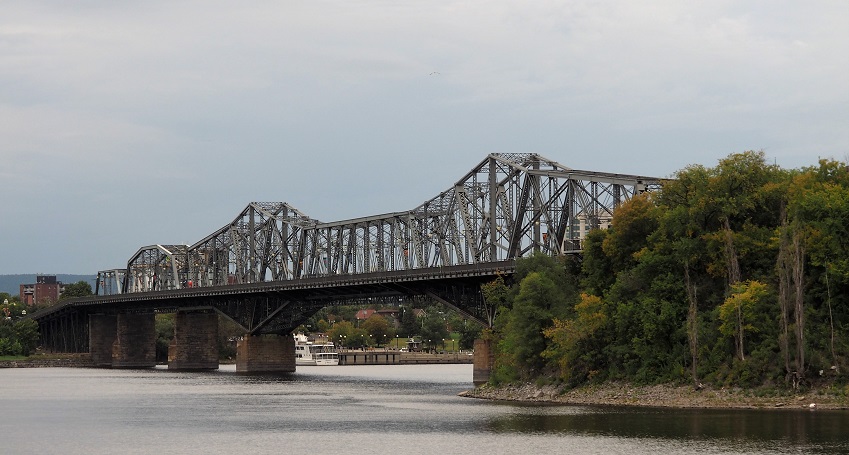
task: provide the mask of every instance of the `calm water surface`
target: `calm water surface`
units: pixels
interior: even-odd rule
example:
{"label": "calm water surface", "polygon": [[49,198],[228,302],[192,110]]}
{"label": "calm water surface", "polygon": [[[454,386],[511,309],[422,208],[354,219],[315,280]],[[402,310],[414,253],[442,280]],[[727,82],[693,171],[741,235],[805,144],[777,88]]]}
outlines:
{"label": "calm water surface", "polygon": [[529,406],[461,398],[456,394],[471,387],[472,365],[426,365],[418,366],[374,366],[298,367],[297,373],[287,376],[240,375],[231,365],[208,373],[175,373],[161,367],[149,370],[45,369],[0,369],[0,454],[234,454],[365,453],[430,454],[581,454],[606,453],[649,454],[698,453],[849,453],[849,413],[804,410],[732,411],[672,410],[571,406]]}

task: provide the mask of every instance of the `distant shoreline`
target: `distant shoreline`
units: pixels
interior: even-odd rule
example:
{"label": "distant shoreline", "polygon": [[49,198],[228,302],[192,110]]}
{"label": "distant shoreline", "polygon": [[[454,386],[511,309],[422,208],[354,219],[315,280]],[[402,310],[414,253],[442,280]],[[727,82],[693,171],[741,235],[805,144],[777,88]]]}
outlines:
{"label": "distant shoreline", "polygon": [[459,396],[482,399],[536,403],[619,406],[716,409],[768,409],[849,410],[849,388],[842,393],[823,389],[814,389],[798,394],[775,392],[769,394],[765,392],[738,388],[717,388],[705,387],[696,391],[694,387],[668,384],[647,386],[638,386],[622,383],[605,383],[605,384],[585,386],[561,392],[561,388],[554,386],[536,386],[532,384],[509,385],[497,387],[492,387],[487,385],[463,392]]}

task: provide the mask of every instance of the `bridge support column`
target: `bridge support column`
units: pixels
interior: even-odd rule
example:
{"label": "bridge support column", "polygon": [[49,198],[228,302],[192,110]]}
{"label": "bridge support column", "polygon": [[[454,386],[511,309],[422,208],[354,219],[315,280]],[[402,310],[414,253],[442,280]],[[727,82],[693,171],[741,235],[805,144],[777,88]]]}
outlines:
{"label": "bridge support column", "polygon": [[178,311],[175,316],[175,334],[168,351],[168,368],[176,370],[207,370],[219,368],[217,337],[218,337],[218,315],[213,312],[188,312]]}
{"label": "bridge support column", "polygon": [[487,339],[476,339],[474,342],[473,369],[473,382],[475,386],[483,385],[489,381],[494,362],[494,354],[492,349],[491,340]]}
{"label": "bridge support column", "polygon": [[263,335],[261,336],[245,336],[237,342],[237,353],[236,372],[281,372],[290,373],[295,371],[294,338],[290,335]]}
{"label": "bridge support column", "polygon": [[113,362],[112,358],[113,352],[113,345],[117,336],[117,315],[93,314],[89,316],[89,350],[93,364],[98,367],[111,367]]}
{"label": "bridge support column", "polygon": [[156,335],[155,330],[155,316],[152,312],[147,314],[118,314],[117,319],[117,336],[112,348],[112,368],[148,368],[156,365],[155,346]]}

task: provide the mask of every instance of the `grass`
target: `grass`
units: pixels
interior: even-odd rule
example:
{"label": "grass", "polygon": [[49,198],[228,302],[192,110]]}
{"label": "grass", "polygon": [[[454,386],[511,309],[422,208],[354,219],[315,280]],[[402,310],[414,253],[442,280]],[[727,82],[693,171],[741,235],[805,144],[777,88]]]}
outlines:
{"label": "grass", "polygon": [[0,361],[5,361],[10,360],[14,361],[15,360],[24,360],[28,358],[25,356],[0,356]]}

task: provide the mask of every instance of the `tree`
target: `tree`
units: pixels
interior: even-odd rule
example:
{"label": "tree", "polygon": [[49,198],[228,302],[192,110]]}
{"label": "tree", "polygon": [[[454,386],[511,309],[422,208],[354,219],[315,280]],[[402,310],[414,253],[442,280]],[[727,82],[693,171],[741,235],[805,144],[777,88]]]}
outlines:
{"label": "tree", "polygon": [[28,356],[34,351],[39,338],[37,322],[31,320],[20,320],[13,322],[2,317],[0,320],[0,356]]}
{"label": "tree", "polygon": [[535,271],[527,274],[518,284],[518,292],[509,311],[503,314],[501,328],[502,339],[498,344],[498,350],[507,355],[507,363],[519,377],[530,377],[540,373],[545,363],[542,354],[547,344],[543,333],[545,329],[552,325],[554,318],[564,316],[569,300],[563,291],[545,271]]}
{"label": "tree", "polygon": [[475,340],[479,338],[484,327],[475,321],[464,321],[464,325],[459,330],[460,333],[459,348],[466,350],[473,348]]}
{"label": "tree", "polygon": [[171,343],[175,336],[175,313],[167,313],[165,314],[159,314],[155,315],[155,327],[156,337],[155,350],[156,362],[167,362],[169,349]]}
{"label": "tree", "polygon": [[387,319],[377,314],[372,314],[362,325],[362,327],[371,338],[378,346],[386,344],[388,340],[394,337],[394,334]]}
{"label": "tree", "polygon": [[550,340],[550,344],[542,354],[544,358],[554,359],[558,364],[561,378],[567,380],[571,378],[574,372],[583,369],[582,373],[584,377],[588,372],[587,364],[580,362],[580,357],[582,353],[581,344],[592,337],[607,324],[608,319],[601,298],[592,295],[582,294],[581,300],[575,307],[575,319],[554,319],[552,326],[544,330],[544,336]]}
{"label": "tree", "polygon": [[324,319],[319,319],[316,325],[319,332],[324,333],[325,333],[329,330],[330,326],[330,324]]}
{"label": "tree", "polygon": [[346,344],[346,340],[353,337],[355,326],[349,321],[339,321],[332,326],[327,332],[329,339],[334,343],[338,345],[345,346]]}
{"label": "tree", "polygon": [[485,283],[481,285],[481,291],[483,296],[487,314],[487,326],[492,327],[496,316],[499,309],[508,307],[509,299],[509,289],[502,276],[498,276],[495,280]]}
{"label": "tree", "polygon": [[357,328],[349,321],[339,321],[330,328],[327,333],[330,340],[336,344],[344,347],[353,348],[361,348],[370,345],[370,339],[366,331],[361,328]]}
{"label": "tree", "polygon": [[737,354],[741,360],[745,360],[744,336],[746,332],[757,331],[756,327],[751,322],[754,317],[755,308],[766,299],[768,293],[766,285],[757,281],[748,281],[733,285],[731,294],[719,308],[719,317],[722,322],[719,328],[724,335],[734,337]]}
{"label": "tree", "polygon": [[422,340],[424,345],[430,348],[436,348],[449,335],[443,315],[432,310],[424,319],[421,334]]}
{"label": "tree", "polygon": [[88,282],[84,281],[77,281],[79,282],[66,285],[60,297],[60,301],[63,300],[72,298],[89,296],[93,294],[91,286]]}
{"label": "tree", "polygon": [[411,307],[403,306],[401,308],[401,318],[399,330],[400,335],[410,338],[420,334],[420,324],[419,324],[414,310]]}
{"label": "tree", "polygon": [[602,245],[605,255],[611,259],[613,270],[621,270],[634,266],[637,260],[636,254],[646,246],[648,237],[657,229],[660,212],[656,206],[649,198],[648,194],[636,196],[619,207],[611,223],[611,228]]}

